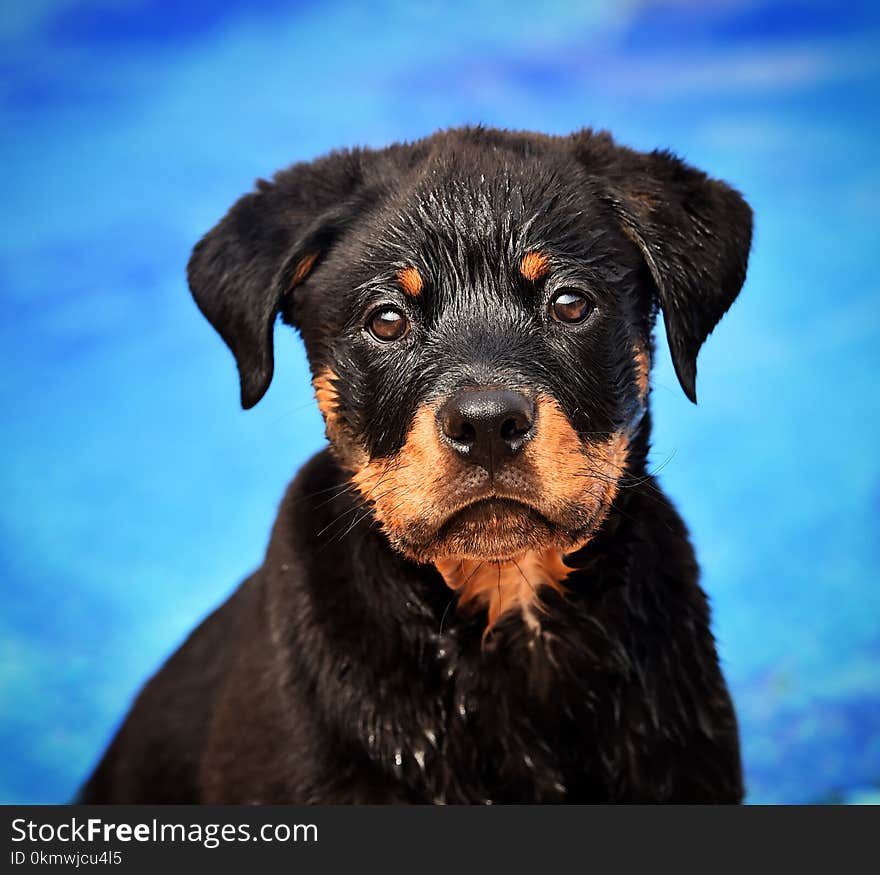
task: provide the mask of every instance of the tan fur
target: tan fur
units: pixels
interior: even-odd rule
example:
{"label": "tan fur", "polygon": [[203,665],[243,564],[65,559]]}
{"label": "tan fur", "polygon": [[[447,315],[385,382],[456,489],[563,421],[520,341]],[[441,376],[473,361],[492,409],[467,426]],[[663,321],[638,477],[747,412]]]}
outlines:
{"label": "tan fur", "polygon": [[316,252],[309,253],[299,260],[295,268],[290,285],[291,289],[303,282],[311,271],[320,253]]}
{"label": "tan fur", "polygon": [[312,383],[319,408],[329,427],[330,421],[336,419],[337,414],[338,394],[335,387],[336,374],[332,370],[328,369],[321,372],[313,378]]}
{"label": "tan fur", "polygon": [[541,611],[539,588],[545,585],[564,595],[561,583],[571,571],[562,561],[562,551],[554,548],[542,550],[530,550],[505,562],[489,562],[472,559],[449,557],[436,560],[435,565],[449,587],[459,593],[458,605],[464,610],[487,609],[488,621],[484,637],[504,613],[519,609],[528,625],[536,632],[539,626],[535,611]]}
{"label": "tan fur", "polygon": [[643,403],[647,397],[649,389],[650,365],[649,357],[646,348],[639,342],[634,349],[634,358],[636,373],[636,379],[640,399]]}
{"label": "tan fur", "polygon": [[312,382],[318,406],[325,420],[326,435],[336,457],[343,467],[351,471],[360,467],[365,462],[365,454],[351,437],[339,414],[338,393],[335,384],[339,377],[330,369],[325,369],[315,376]]}
{"label": "tan fur", "polygon": [[534,469],[536,483],[551,505],[557,507],[570,502],[585,502],[598,512],[613,501],[617,490],[616,481],[624,471],[628,449],[628,440],[624,433],[612,433],[605,441],[592,441],[586,446],[580,439],[557,402],[548,396],[538,398],[538,414],[537,435],[524,449],[525,461]]}
{"label": "tan fur", "polygon": [[531,281],[536,281],[543,278],[549,273],[551,265],[546,255],[537,251],[533,251],[526,254],[523,258],[520,265],[520,271],[523,277]]}
{"label": "tan fur", "polygon": [[398,276],[398,282],[404,293],[412,297],[418,297],[421,293],[423,289],[423,281],[420,273],[415,267],[408,267],[399,271]]}
{"label": "tan fur", "polygon": [[355,473],[352,481],[364,497],[373,502],[375,515],[389,534],[401,531],[418,518],[440,521],[436,513],[437,498],[443,495],[444,485],[453,478],[454,461],[448,449],[439,445],[434,410],[426,406],[418,409],[404,445],[394,457],[371,460]]}

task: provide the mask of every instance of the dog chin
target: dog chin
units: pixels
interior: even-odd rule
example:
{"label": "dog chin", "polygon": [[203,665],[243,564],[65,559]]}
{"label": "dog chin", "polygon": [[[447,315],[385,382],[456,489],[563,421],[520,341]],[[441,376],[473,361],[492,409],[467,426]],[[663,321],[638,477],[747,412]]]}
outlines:
{"label": "dog chin", "polygon": [[452,556],[460,558],[490,561],[503,561],[518,557],[531,550],[539,550],[568,539],[550,520],[534,508],[521,502],[505,499],[486,499],[469,505],[453,513],[430,537],[417,544],[410,542],[403,545],[403,552],[424,563]]}

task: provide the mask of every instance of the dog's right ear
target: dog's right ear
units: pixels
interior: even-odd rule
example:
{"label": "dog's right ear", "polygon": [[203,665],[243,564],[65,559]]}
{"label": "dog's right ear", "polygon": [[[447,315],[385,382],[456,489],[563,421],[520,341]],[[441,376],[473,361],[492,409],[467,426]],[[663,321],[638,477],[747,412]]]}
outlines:
{"label": "dog's right ear", "polygon": [[242,405],[246,410],[256,404],[269,388],[274,370],[273,329],[283,299],[306,278],[327,251],[367,208],[372,198],[364,179],[364,165],[370,153],[359,150],[335,153],[311,163],[298,164],[275,175],[272,181],[258,180],[255,191],[240,198],[221,221],[196,244],[187,267],[188,285],[200,310],[224,340],[235,357],[239,373]]}

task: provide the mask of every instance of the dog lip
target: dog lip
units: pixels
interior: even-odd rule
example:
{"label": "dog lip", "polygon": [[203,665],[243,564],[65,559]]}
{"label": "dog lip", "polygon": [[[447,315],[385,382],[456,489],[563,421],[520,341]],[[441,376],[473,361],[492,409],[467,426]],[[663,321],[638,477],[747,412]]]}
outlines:
{"label": "dog lip", "polygon": [[524,512],[534,517],[538,517],[547,524],[550,522],[541,511],[525,500],[503,495],[490,495],[482,496],[466,503],[457,508],[448,515],[439,528],[439,530],[445,530],[456,522],[468,517],[480,518],[481,511],[486,512],[495,509],[509,511]]}

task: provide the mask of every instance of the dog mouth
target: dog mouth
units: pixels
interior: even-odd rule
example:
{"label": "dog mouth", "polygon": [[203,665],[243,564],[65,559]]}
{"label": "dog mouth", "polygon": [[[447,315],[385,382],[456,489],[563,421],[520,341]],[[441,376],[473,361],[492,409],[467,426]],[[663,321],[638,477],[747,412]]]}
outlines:
{"label": "dog mouth", "polygon": [[539,510],[524,501],[512,498],[496,496],[488,496],[470,502],[450,514],[438,529],[439,536],[459,526],[492,522],[514,521],[524,517],[529,519],[533,523],[540,523],[549,526],[550,522]]}
{"label": "dog mouth", "polygon": [[561,513],[553,515],[524,499],[490,494],[466,502],[445,513],[440,523],[430,526],[416,526],[407,531],[399,529],[394,532],[394,542],[405,554],[419,562],[432,562],[450,557],[495,562],[507,562],[530,552],[554,548],[565,552],[579,548],[591,535],[603,517],[602,508],[578,504],[565,507]]}
{"label": "dog mouth", "polygon": [[558,526],[536,508],[524,501],[507,497],[489,496],[472,501],[452,512],[436,530],[431,540],[434,549],[441,554],[453,554],[468,557],[501,560],[520,554],[526,550],[555,539],[558,534]]}

